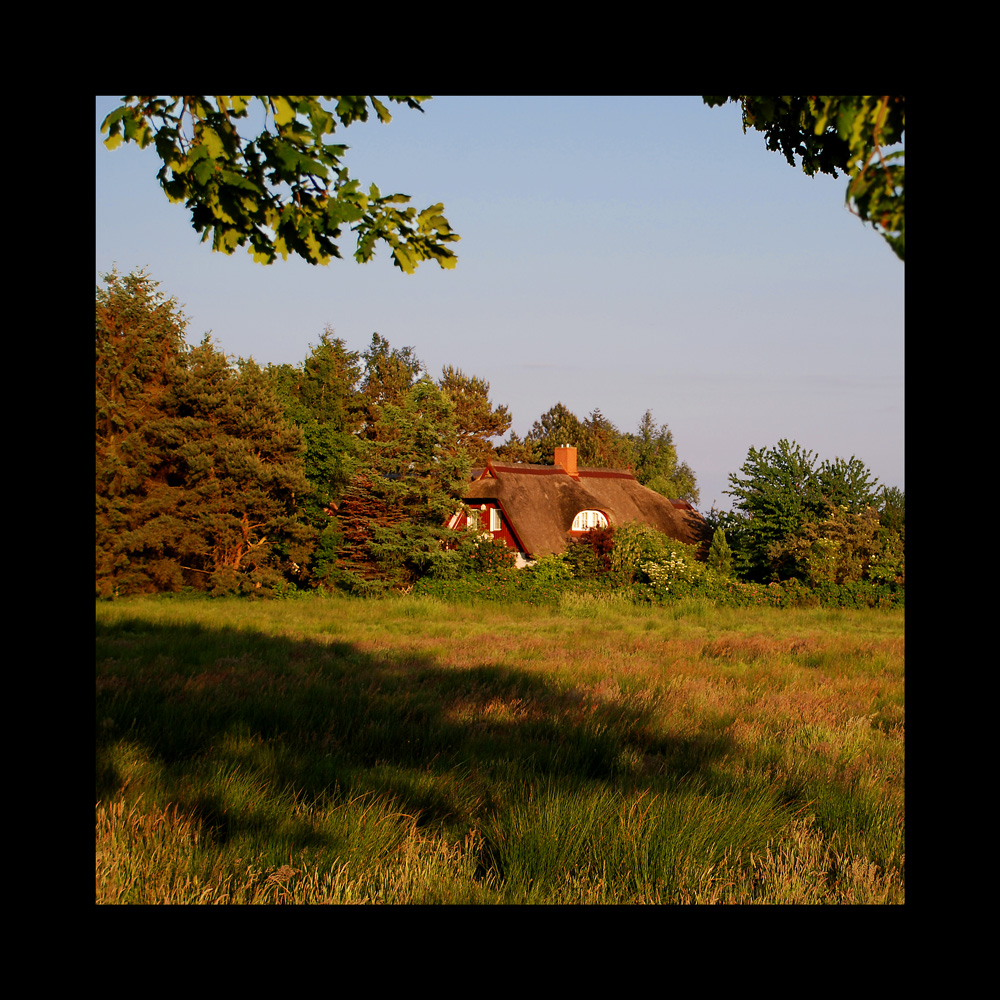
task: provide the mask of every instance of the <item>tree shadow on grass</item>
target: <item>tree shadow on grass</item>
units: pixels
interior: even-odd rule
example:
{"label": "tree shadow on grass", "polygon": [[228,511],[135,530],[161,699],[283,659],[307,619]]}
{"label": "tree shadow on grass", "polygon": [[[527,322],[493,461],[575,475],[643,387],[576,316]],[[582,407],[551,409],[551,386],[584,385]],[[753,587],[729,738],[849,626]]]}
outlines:
{"label": "tree shadow on grass", "polygon": [[143,780],[127,762],[141,759],[175,803],[207,825],[218,843],[250,834],[263,843],[280,828],[299,848],[332,846],[308,819],[274,815],[274,792],[306,808],[348,799],[381,798],[419,824],[459,835],[508,807],[518,788],[604,786],[639,791],[701,782],[707,791],[720,794],[728,789],[713,763],[733,748],[727,735],[664,738],[654,723],[651,710],[563,687],[543,675],[484,661],[463,666],[443,665],[433,656],[396,647],[375,655],[347,643],[278,637],[232,628],[155,624],[138,617],[97,626],[97,796],[105,801]]}

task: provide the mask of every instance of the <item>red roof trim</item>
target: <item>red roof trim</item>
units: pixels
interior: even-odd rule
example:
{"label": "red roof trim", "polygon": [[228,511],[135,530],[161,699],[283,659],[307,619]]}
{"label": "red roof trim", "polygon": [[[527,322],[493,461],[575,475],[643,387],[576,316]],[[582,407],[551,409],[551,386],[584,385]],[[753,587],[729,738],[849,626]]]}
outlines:
{"label": "red roof trim", "polygon": [[633,473],[627,472],[597,469],[578,469],[578,476],[582,478],[628,479],[630,480],[636,478]]}
{"label": "red roof trim", "polygon": [[510,473],[522,475],[552,475],[554,474],[563,475],[567,474],[561,466],[542,467],[534,466],[490,466],[494,473]]}

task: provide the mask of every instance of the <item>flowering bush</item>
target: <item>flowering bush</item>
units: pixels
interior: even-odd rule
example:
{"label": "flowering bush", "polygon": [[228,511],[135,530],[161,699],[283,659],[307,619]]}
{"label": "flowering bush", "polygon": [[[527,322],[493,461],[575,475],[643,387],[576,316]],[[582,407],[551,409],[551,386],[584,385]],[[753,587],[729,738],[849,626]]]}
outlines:
{"label": "flowering bush", "polygon": [[642,565],[648,563],[669,566],[673,564],[674,570],[663,570],[675,580],[681,572],[679,560],[686,565],[689,579],[693,579],[701,565],[695,559],[696,548],[675,540],[647,525],[633,522],[616,527],[609,563],[611,571],[623,584],[648,577]]}
{"label": "flowering bush", "polygon": [[494,574],[513,569],[516,558],[515,552],[501,539],[490,536],[476,539],[472,546],[469,560],[473,569],[481,573]]}
{"label": "flowering bush", "polygon": [[640,564],[640,568],[656,591],[665,595],[673,589],[676,591],[678,584],[691,582],[693,576],[690,564],[681,554],[675,551],[670,551],[668,560],[659,562],[649,561]]}

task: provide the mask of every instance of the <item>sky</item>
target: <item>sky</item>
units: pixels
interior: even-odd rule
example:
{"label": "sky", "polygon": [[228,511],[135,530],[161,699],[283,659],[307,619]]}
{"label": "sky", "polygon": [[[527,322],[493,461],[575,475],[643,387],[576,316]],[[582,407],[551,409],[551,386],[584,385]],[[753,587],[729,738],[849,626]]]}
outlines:
{"label": "sky", "polygon": [[439,202],[457,234],[458,267],[448,271],[427,260],[411,276],[394,267],[383,244],[367,265],[354,262],[352,233],[339,241],[343,259],[318,267],[294,257],[262,267],[242,247],[229,257],[200,242],[184,206],[170,204],[156,182],[160,159],[130,143],[108,152],[98,128],[120,98],[96,97],[96,283],[114,267],[122,274],[141,268],[183,309],[189,344],[209,333],[219,350],[260,363],[302,363],[327,327],[352,350],[364,351],[376,331],[395,348],[411,346],[435,379],[446,364],[488,381],[493,405],[507,405],[521,437],[544,412],[561,402],[582,420],[597,408],[623,432],[635,431],[646,410],[671,431],[677,454],[696,474],[702,508],[732,509],[729,476],[740,471],[750,448],[771,448],[785,437],[824,459],[859,457],[882,485],[904,489],[904,265],[877,234],[846,210],[844,177],[808,176],[765,147],[762,133],[743,133],[738,105],[710,108],[698,96],[438,96],[416,111],[390,103],[391,124],[371,119],[335,133],[349,148],[343,162],[362,184],[409,195],[418,210]]}

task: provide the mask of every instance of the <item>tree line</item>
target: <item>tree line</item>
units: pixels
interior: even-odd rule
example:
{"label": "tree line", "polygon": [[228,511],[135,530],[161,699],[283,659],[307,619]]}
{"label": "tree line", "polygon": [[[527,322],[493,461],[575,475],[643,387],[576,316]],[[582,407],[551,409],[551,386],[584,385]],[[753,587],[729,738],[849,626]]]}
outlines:
{"label": "tree line", "polygon": [[[671,432],[647,410],[634,432],[622,432],[597,409],[581,420],[560,402],[540,416],[523,438],[512,432],[510,411],[491,402],[489,383],[447,364],[434,379],[411,347],[394,347],[376,332],[364,351],[352,351],[327,328],[302,363],[260,366],[251,359],[228,359],[207,337],[193,347],[186,341],[186,320],[175,301],[142,271],[107,275],[96,293],[96,588],[99,596],[195,589],[215,594],[273,592],[322,587],[369,595],[407,586],[423,576],[455,571],[455,549],[469,541],[446,527],[473,469],[490,460],[552,464],[556,445],[576,445],[580,466],[631,469],[641,483],[665,496],[699,502],[696,473],[679,459]],[[787,440],[770,449],[751,448],[744,466],[729,478],[734,511],[705,514],[716,535],[707,560],[719,572],[750,582],[795,579],[807,584],[871,582],[903,584],[904,494],[879,485],[860,459],[825,461]],[[471,553],[470,566],[483,565],[482,553]]]}
{"label": "tree line", "polygon": [[97,594],[106,595],[194,589],[217,594],[267,592],[295,587],[339,587],[365,594],[408,584],[443,560],[457,537],[446,526],[473,468],[491,459],[552,464],[556,444],[576,444],[581,465],[633,469],[640,481],[665,495],[698,501],[694,471],[678,459],[671,432],[647,411],[635,432],[622,433],[596,409],[583,421],[558,402],[522,438],[512,432],[509,408],[491,403],[489,382],[449,365],[434,379],[411,347],[394,347],[376,332],[365,351],[352,351],[327,328],[302,363],[260,366],[251,359],[228,359],[207,336],[194,347],[186,341],[186,321],[175,300],[160,291],[157,282],[142,272],[107,274],[96,292],[96,372]]}

